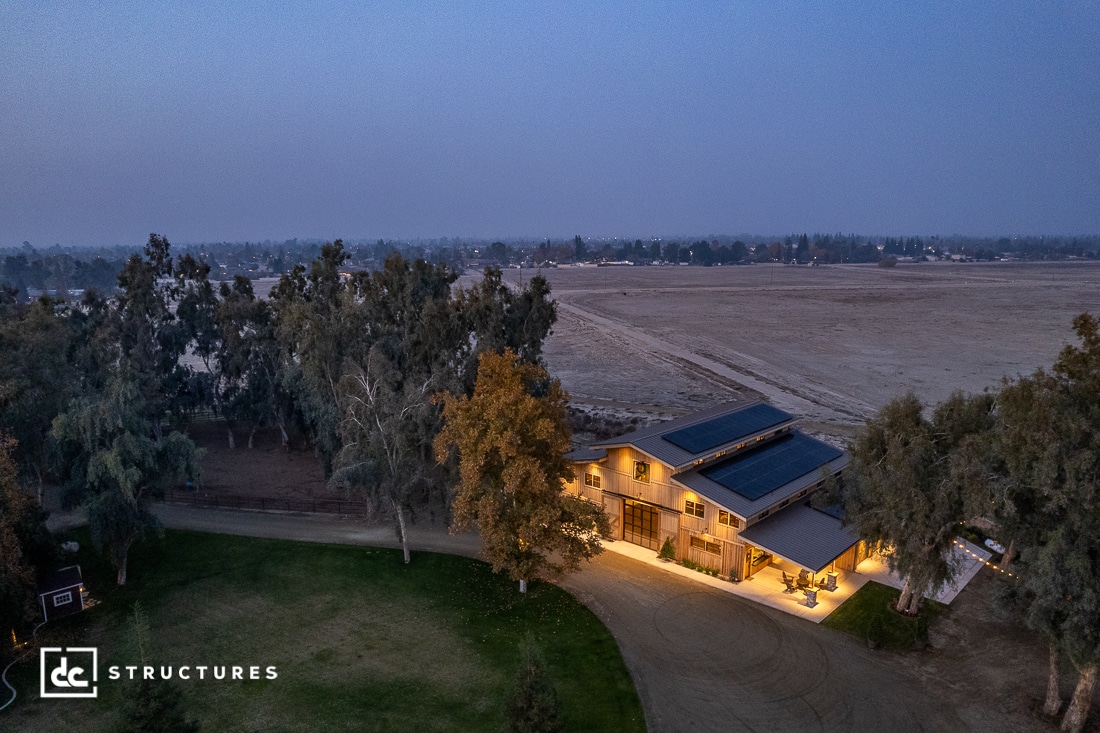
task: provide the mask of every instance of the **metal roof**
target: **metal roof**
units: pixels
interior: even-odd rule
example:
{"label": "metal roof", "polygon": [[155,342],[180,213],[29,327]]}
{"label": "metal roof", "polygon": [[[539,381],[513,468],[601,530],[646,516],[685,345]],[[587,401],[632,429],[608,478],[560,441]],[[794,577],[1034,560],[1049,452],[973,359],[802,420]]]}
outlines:
{"label": "metal roof", "polygon": [[576,462],[596,462],[605,458],[607,454],[606,450],[598,450],[590,448],[578,448],[564,455],[564,459]]}
{"label": "metal roof", "polygon": [[859,538],[852,527],[844,527],[838,518],[812,508],[806,503],[798,503],[774,514],[740,532],[740,539],[813,572],[820,572],[842,554],[858,543]]}
{"label": "metal roof", "polygon": [[787,417],[786,421],[776,423],[762,430],[742,435],[732,436],[725,442],[694,453],[676,445],[666,439],[667,435],[767,403],[758,401],[725,403],[697,413],[677,418],[610,439],[593,443],[591,448],[606,448],[624,446],[631,446],[674,468],[684,467],[739,443],[751,440],[756,436],[787,425],[793,425],[796,419],[787,413],[774,409]]}
{"label": "metal roof", "polygon": [[[735,453],[729,458],[717,463],[704,464],[673,476],[674,480],[702,496],[732,511],[745,520],[749,520],[755,515],[817,484],[823,477],[823,471],[828,474],[836,474],[848,464],[847,454],[841,453],[837,458],[821,464],[814,465],[802,475],[792,478],[787,482],[755,498],[748,498],[702,474],[702,470],[710,473],[727,465],[732,465],[744,460],[767,455],[768,444],[764,444],[760,449],[743,453]],[[796,431],[792,434],[798,436],[800,440],[832,447]]]}

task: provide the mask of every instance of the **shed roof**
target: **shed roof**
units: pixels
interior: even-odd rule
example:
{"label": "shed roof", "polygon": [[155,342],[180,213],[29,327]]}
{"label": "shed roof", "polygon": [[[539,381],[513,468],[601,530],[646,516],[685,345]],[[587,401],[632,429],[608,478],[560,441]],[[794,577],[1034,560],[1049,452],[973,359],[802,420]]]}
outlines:
{"label": "shed roof", "polygon": [[816,484],[822,479],[823,473],[836,474],[848,464],[847,454],[795,430],[777,440],[767,442],[752,450],[734,453],[730,457],[717,462],[702,465],[673,475],[673,479],[702,496],[732,511],[746,520]]}
{"label": "shed roof", "polygon": [[740,539],[816,573],[821,571],[842,554],[858,543],[859,538],[852,527],[844,527],[838,518],[812,508],[806,503],[799,503],[776,513],[741,532]]}
{"label": "shed roof", "polygon": [[592,448],[605,448],[630,445],[674,468],[687,466],[700,459],[710,456],[727,448],[778,428],[793,425],[796,420],[793,416],[761,401],[723,403],[707,410],[674,419],[593,444]]}
{"label": "shed roof", "polygon": [[61,569],[52,574],[40,580],[38,584],[38,595],[43,595],[81,586],[82,584],[82,577],[81,570],[79,565],[73,565]]}

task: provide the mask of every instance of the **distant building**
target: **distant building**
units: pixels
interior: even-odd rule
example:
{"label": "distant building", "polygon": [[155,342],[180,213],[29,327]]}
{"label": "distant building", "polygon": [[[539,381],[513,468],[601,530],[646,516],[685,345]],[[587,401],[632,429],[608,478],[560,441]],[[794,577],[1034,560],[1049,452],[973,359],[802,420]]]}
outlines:
{"label": "distant building", "polygon": [[603,505],[611,521],[611,539],[633,543],[657,551],[668,538],[674,542],[678,559],[689,559],[733,579],[744,580],[776,561],[812,572],[854,570],[867,551],[852,529],[843,526],[837,515],[811,507],[808,499],[832,475],[838,474],[849,462],[845,452],[800,432],[792,415],[762,402],[729,404],[655,425],[566,454],[575,464],[575,477],[564,490]]}

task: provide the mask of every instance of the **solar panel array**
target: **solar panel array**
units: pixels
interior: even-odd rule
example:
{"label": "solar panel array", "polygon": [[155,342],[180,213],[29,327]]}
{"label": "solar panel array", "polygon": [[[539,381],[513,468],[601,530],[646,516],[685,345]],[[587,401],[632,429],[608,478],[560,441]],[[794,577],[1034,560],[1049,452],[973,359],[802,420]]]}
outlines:
{"label": "solar panel array", "polygon": [[768,404],[759,404],[749,408],[683,428],[665,435],[663,439],[692,454],[697,454],[751,435],[791,420],[791,415]]}
{"label": "solar panel array", "polygon": [[792,433],[781,437],[745,454],[700,470],[700,474],[751,501],[755,500],[808,473],[816,471],[829,462],[842,456],[842,451],[800,433]]}

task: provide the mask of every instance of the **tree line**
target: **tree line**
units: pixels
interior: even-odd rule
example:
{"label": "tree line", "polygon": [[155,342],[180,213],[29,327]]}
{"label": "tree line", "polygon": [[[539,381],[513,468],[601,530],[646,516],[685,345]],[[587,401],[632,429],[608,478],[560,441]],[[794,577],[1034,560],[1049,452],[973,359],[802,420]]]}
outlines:
{"label": "tree line", "polygon": [[1004,605],[1047,639],[1050,647],[1050,672],[1044,712],[1052,717],[1062,708],[1058,680],[1059,661],[1067,658],[1078,672],[1078,683],[1063,718],[1062,730],[1081,731],[1090,706],[1100,661],[1100,324],[1096,318],[1086,313],[1073,320],[1079,345],[1066,345],[1051,369],[1003,381],[999,389],[974,396],[956,393],[929,411],[912,393],[889,402],[868,422],[850,446],[851,462],[840,485],[832,488],[862,539],[885,547],[890,567],[905,579],[896,610],[915,615],[925,594],[934,594],[956,575],[951,553],[962,524],[975,516],[993,519],[1005,548],[1002,566],[1011,569],[1001,590]]}
{"label": "tree line", "polygon": [[[17,487],[37,489],[54,481],[64,488],[64,505],[86,507],[93,542],[110,556],[120,585],[126,582],[128,552],[136,540],[160,528],[148,505],[153,494],[174,483],[201,481],[201,452],[186,433],[196,415],[213,413],[225,420],[230,446],[266,427],[280,430],[285,443],[292,428],[306,433],[332,486],[365,497],[380,514],[393,519],[409,559],[405,527],[426,506],[449,508],[462,454],[437,441],[449,401],[475,396],[482,356],[499,354],[505,371],[514,370],[538,399],[553,395],[557,429],[568,431],[560,390],[539,365],[543,343],[557,316],[546,280],[536,276],[516,290],[505,285],[499,269],[489,268],[471,288],[455,288],[456,273],[446,266],[392,254],[374,271],[345,272],[348,255],[340,240],[324,245],[310,265],[294,265],[266,299],[257,297],[249,279],[238,276],[231,282],[213,282],[209,264],[189,253],[173,258],[168,239],[153,233],[143,251],[128,258],[117,278],[117,293],[108,299],[91,289],[75,304],[44,296],[30,303],[19,302],[9,288],[0,295],[0,423],[8,435],[0,449],[0,556],[0,622],[5,629],[19,626],[34,616],[34,573],[50,569],[55,559],[42,530],[43,511]],[[522,551],[524,579],[543,566]],[[189,352],[204,365],[196,370],[181,358]],[[560,490],[543,496],[553,505]]]}

